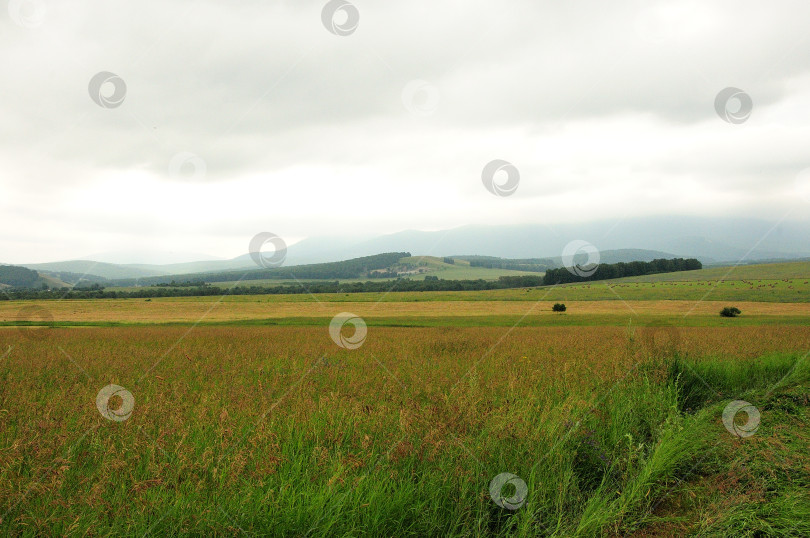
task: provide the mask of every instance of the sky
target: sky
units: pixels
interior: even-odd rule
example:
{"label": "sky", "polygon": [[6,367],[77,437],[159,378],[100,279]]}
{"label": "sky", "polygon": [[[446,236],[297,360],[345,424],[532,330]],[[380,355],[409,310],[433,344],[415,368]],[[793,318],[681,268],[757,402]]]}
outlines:
{"label": "sky", "polygon": [[291,244],[310,236],[366,237],[409,229],[436,230],[466,225],[568,222],[655,215],[743,215],[766,219],[804,219],[810,208],[810,47],[810,2],[799,1],[515,1],[373,2],[365,0],[233,1],[185,0],[89,1],[4,0],[7,9],[0,11],[0,215],[0,263],[29,263],[81,258],[104,252],[173,252],[181,256],[230,258],[246,253],[251,237],[267,230]]}

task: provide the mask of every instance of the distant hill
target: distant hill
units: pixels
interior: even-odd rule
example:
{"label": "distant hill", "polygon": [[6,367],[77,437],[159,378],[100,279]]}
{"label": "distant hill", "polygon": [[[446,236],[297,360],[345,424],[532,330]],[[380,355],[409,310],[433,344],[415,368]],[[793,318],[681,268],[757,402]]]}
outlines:
{"label": "distant hill", "polygon": [[72,286],[72,283],[67,282],[61,279],[56,276],[46,273],[39,272],[39,275],[42,282],[43,283],[47,284],[49,288],[54,288],[58,289],[63,288],[68,288]]}
{"label": "distant hill", "polygon": [[[493,257],[467,256],[436,257],[432,256],[413,256],[404,252],[371,255],[337,262],[296,265],[265,269],[256,268],[255,263],[246,270],[178,274],[132,279],[120,279],[108,281],[105,285],[115,287],[145,286],[202,282],[213,284],[239,282],[245,285],[258,280],[361,280],[404,277],[415,279],[422,279],[428,276],[446,279],[479,279],[494,280],[502,276],[517,276],[523,274],[541,274],[550,269],[562,267],[562,258],[519,260]],[[634,249],[602,252],[601,263],[606,264],[621,262],[642,261],[675,257],[665,253]]]}
{"label": "distant hill", "polygon": [[35,271],[20,266],[8,265],[0,265],[0,284],[10,287],[17,288],[32,288],[40,286],[43,282],[39,274]]}
{"label": "distant hill", "polygon": [[52,271],[38,270],[39,273],[42,278],[54,283],[52,287],[58,287],[71,286],[81,283],[92,283],[105,284],[110,281],[103,277],[96,275],[83,274],[64,271]]}
{"label": "distant hill", "polygon": [[151,267],[154,266],[177,265],[190,262],[222,260],[220,258],[201,253],[159,250],[132,250],[128,251],[109,251],[96,253],[80,257],[79,259],[90,260],[125,266],[143,265]]}
{"label": "distant hill", "polygon": [[[517,259],[494,257],[490,256],[462,255],[452,257],[470,262],[473,266],[492,267],[497,267],[516,270],[531,271],[543,271],[547,269],[559,268],[563,266],[562,257]],[[657,259],[669,259],[676,258],[673,254],[659,251],[636,249],[621,249],[600,252],[600,263],[609,264],[623,262],[642,261],[647,262]]]}
{"label": "distant hill", "polygon": [[40,288],[44,285],[50,288],[65,288],[70,287],[74,282],[60,278],[60,275],[46,272],[35,271],[22,266],[0,265],[0,286],[8,288]]}
{"label": "distant hill", "polygon": [[[776,224],[768,221],[740,218],[711,218],[684,216],[680,217],[652,217],[608,220],[583,223],[557,223],[553,225],[473,225],[438,231],[409,230],[375,237],[315,237],[306,239],[288,247],[285,266],[293,266],[332,262],[376,255],[381,252],[411,252],[440,257],[463,253],[464,259],[474,256],[524,260],[559,259],[565,246],[573,240],[584,240],[594,245],[600,252],[605,263],[624,261],[650,261],[656,258],[696,258],[706,265],[781,259],[786,260],[810,257],[810,222],[795,221]],[[229,260],[206,260],[158,265],[152,264],[115,264],[81,260],[34,264],[18,264],[35,270],[68,272],[100,276],[110,279],[137,278],[172,275],[182,278],[189,274],[250,270],[255,267],[248,253]]]}
{"label": "distant hill", "polygon": [[126,269],[133,269],[154,272],[164,275],[180,275],[192,273],[196,273],[248,269],[255,269],[255,263],[248,254],[229,260],[218,260],[189,262],[161,265],[137,264],[131,264],[120,266]]}
{"label": "distant hill", "polygon": [[374,271],[387,269],[399,263],[400,259],[410,257],[410,253],[404,252],[394,252],[356,258],[343,261],[272,268],[256,268],[255,262],[250,270],[197,273],[140,278],[137,282],[133,279],[119,279],[109,283],[115,286],[150,285],[199,281],[209,283],[240,281],[247,282],[256,280],[273,279],[312,279],[335,280],[355,279],[363,277],[374,278]]}
{"label": "distant hill", "polygon": [[[548,225],[473,225],[438,231],[409,230],[370,238],[359,238],[353,242],[340,238],[330,239],[318,238],[306,239],[288,248],[288,260],[291,264],[320,262],[369,255],[380,252],[407,251],[431,256],[474,255],[514,259],[559,258],[568,242],[579,239],[593,243],[605,257],[609,251],[635,250],[655,252],[652,257],[673,257],[696,258],[705,264],[736,262],[743,258],[748,261],[810,257],[810,222],[794,221],[777,224],[763,220],[739,218],[711,218],[684,216],[680,217],[650,217]],[[624,260],[610,259],[608,264]],[[643,262],[653,259],[638,258]]]}
{"label": "distant hill", "polygon": [[70,261],[30,264],[21,264],[26,268],[38,271],[61,272],[66,272],[92,276],[102,277],[107,279],[126,278],[136,278],[154,276],[159,276],[166,273],[155,270],[143,269],[87,260],[74,260]]}

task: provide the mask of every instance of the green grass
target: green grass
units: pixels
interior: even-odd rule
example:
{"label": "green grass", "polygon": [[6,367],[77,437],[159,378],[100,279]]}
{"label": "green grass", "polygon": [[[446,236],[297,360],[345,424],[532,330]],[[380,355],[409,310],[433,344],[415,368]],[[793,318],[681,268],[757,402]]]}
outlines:
{"label": "green grass", "polygon": [[489,280],[496,280],[502,276],[518,276],[533,275],[542,276],[543,273],[494,268],[476,267],[471,266],[469,261],[463,260],[454,260],[453,264],[444,263],[443,258],[427,256],[414,256],[409,258],[401,258],[400,263],[412,269],[425,268],[429,269],[429,273],[409,276],[414,280],[423,280],[426,275],[435,276],[441,279],[450,280],[474,280],[478,279]]}
{"label": "green grass", "polygon": [[679,403],[685,411],[726,398],[733,398],[749,390],[766,385],[772,385],[780,381],[796,362],[796,358],[789,355],[775,355],[748,362],[721,361],[690,364],[677,358],[673,363],[670,372],[670,378],[677,380],[680,387]]}
{"label": "green grass", "polygon": [[[0,333],[0,535],[94,535],[427,536],[810,536],[810,363],[797,336],[793,353],[770,353],[755,359],[730,357],[721,347],[705,356],[654,355],[627,370],[607,360],[621,375],[602,377],[599,362],[586,354],[582,372],[552,356],[581,357],[587,330],[573,329],[565,342],[532,338],[540,331],[524,330],[521,345],[511,339],[447,391],[467,367],[457,368],[487,351],[501,333],[487,327],[627,326],[662,325],[719,327],[810,324],[806,316],[743,316],[737,319],[679,314],[634,316],[617,300],[617,313],[510,316],[368,317],[368,327],[437,327],[426,341],[414,341],[412,329],[376,357],[387,369],[364,369],[358,355],[328,353],[333,366],[307,372],[304,356],[320,356],[319,340],[302,331],[329,325],[330,317],[295,317],[200,323],[160,367],[160,379],[150,377],[140,386],[135,381],[186,329],[157,328],[152,324],[57,322],[44,340],[23,340],[11,326]],[[766,301],[805,300],[803,279],[764,282],[705,282],[596,283],[547,289],[459,292],[320,295],[323,301],[570,300],[699,298]],[[138,415],[121,424],[97,417],[92,402],[99,385],[117,381],[136,391]],[[513,512],[497,507],[488,496],[489,481],[500,472],[512,472],[527,482],[526,503]],[[761,413],[761,426],[751,438],[733,437],[720,420],[727,403],[739,399],[751,402]],[[227,297],[228,302],[314,302],[309,295]],[[551,354],[529,368],[504,353],[531,355],[541,348]],[[147,331],[174,331],[166,344],[155,337],[131,338]],[[604,350],[645,345],[641,334]],[[490,330],[497,338],[471,345],[475,335]],[[410,389],[405,391],[387,375],[390,367]],[[93,378],[92,384],[71,362],[79,362]],[[210,303],[208,297],[181,300]]]}
{"label": "green grass", "polygon": [[730,399],[740,399],[755,405],[761,414],[760,426],[752,437],[740,439],[731,435],[714,439],[698,463],[701,472],[673,488],[672,495],[662,500],[657,511],[646,519],[646,523],[666,535],[679,535],[761,537],[805,537],[810,535],[810,369],[810,362],[803,353],[799,358],[783,355],[764,357],[752,363],[724,363],[710,362],[675,365],[671,373],[679,380],[679,407],[716,402],[698,413],[695,420],[709,430]]}
{"label": "green grass", "polygon": [[733,266],[709,267],[700,270],[650,275],[617,279],[617,281],[648,282],[682,281],[717,280],[727,279],[732,280],[759,280],[764,279],[771,280],[794,279],[807,278],[810,274],[810,261],[799,261],[795,262],[786,262],[762,264],[753,264]]}
{"label": "green grass", "polygon": [[[617,383],[610,381],[588,395],[573,396],[541,386],[529,394],[512,394],[506,386],[490,387],[473,373],[459,388],[459,403],[435,401],[432,431],[448,428],[456,439],[436,452],[390,449],[397,438],[416,445],[418,440],[396,426],[381,442],[372,440],[365,458],[357,459],[355,423],[324,405],[313,408],[304,427],[296,414],[268,418],[277,434],[271,472],[261,471],[269,454],[250,447],[231,453],[233,442],[253,434],[255,423],[188,416],[182,432],[167,431],[159,424],[166,409],[152,405],[148,394],[138,400],[153,422],[101,423],[57,455],[52,470],[37,469],[25,458],[4,471],[57,485],[18,504],[5,502],[0,530],[13,534],[106,535],[246,534],[265,536],[584,536],[625,535],[657,528],[722,536],[806,536],[810,525],[807,518],[808,456],[806,448],[809,371],[798,355],[770,355],[756,361],[728,362],[653,359],[640,365]],[[733,397],[743,397],[762,409],[762,427],[753,438],[736,439],[718,421],[725,403]],[[527,502],[514,512],[497,507],[486,493],[492,476],[506,470],[524,479],[528,488]],[[745,467],[744,484],[763,497],[732,503],[709,488]],[[227,392],[235,380],[188,376],[180,393]],[[695,397],[697,379],[684,376],[690,371],[730,393],[720,399]],[[40,378],[43,390],[30,396],[45,405],[46,390],[70,394],[83,379],[56,389],[46,384],[60,375],[56,370]],[[77,509],[65,500],[89,495],[102,475],[105,489],[97,493],[103,501]],[[491,416],[470,416],[462,402],[491,398]],[[19,425],[13,415],[0,436],[0,444],[7,449]],[[694,492],[722,506],[714,509],[691,499]],[[189,445],[200,464],[178,460]],[[690,412],[683,412],[685,393],[692,399]]]}
{"label": "green grass", "polygon": [[540,288],[526,296],[530,298],[541,292],[549,292],[545,300],[614,300],[620,298],[626,300],[681,300],[791,302],[810,302],[810,277],[793,279],[781,280],[758,280],[750,281],[736,280],[714,281],[684,281],[626,282],[621,279],[580,284],[571,284],[559,286],[555,288]]}

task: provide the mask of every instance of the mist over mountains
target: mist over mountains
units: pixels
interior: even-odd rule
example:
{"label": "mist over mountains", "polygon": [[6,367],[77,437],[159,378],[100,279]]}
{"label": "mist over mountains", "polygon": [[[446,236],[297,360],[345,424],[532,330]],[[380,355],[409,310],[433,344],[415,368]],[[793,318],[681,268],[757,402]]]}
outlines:
{"label": "mist over mountains", "polygon": [[[747,262],[810,257],[810,225],[804,222],[786,221],[779,223],[753,219],[678,217],[652,217],[584,223],[564,223],[551,225],[470,225],[452,229],[436,231],[407,230],[392,234],[366,237],[312,237],[289,246],[285,266],[343,260],[387,252],[410,252],[416,255],[445,256],[479,255],[507,258],[543,258],[558,259],[568,242],[579,239],[590,242],[603,253],[602,261],[608,263],[623,261],[648,261],[657,257],[694,257],[707,264]],[[31,264],[17,264],[35,270],[83,273],[113,279],[256,268],[248,253],[229,260],[203,259],[191,262],[164,264],[110,264],[98,260],[111,258],[100,254],[93,259]],[[116,253],[116,257],[127,259],[127,253]]]}
{"label": "mist over mountains", "polygon": [[350,245],[345,245],[326,251],[321,241],[304,240],[289,249],[288,260],[328,261],[317,256],[332,258],[340,255],[350,257],[366,255],[384,251],[403,250],[426,255],[465,255],[474,254],[513,258],[559,257],[565,246],[574,239],[589,241],[601,251],[625,249],[653,250],[684,257],[694,257],[708,263],[736,262],[743,258],[748,261],[779,258],[796,258],[810,255],[810,226],[806,223],[790,222],[776,223],[751,219],[738,219],[683,217],[649,217],[575,224],[495,226],[491,225],[472,225],[448,230],[428,232],[411,230],[377,237]]}

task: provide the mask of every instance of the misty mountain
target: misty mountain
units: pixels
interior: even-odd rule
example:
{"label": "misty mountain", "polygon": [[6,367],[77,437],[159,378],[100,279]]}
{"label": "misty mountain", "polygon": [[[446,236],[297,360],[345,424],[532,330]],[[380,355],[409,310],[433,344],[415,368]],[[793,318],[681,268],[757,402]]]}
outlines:
{"label": "misty mountain", "polygon": [[97,261],[116,265],[131,266],[142,266],[149,267],[191,263],[202,261],[211,261],[223,259],[205,254],[176,251],[166,251],[158,250],[150,251],[134,250],[132,251],[119,251],[105,252],[82,256],[81,259]]}
{"label": "misty mountain", "polygon": [[160,276],[166,273],[156,269],[152,270],[87,260],[72,260],[68,261],[28,264],[17,264],[36,271],[51,272],[66,272],[101,277],[109,279],[126,278],[138,278],[150,276]]}
{"label": "misty mountain", "polygon": [[289,248],[288,260],[292,263],[312,263],[325,260],[319,258],[349,258],[381,252],[406,250],[421,255],[482,255],[506,258],[559,258],[568,242],[579,239],[590,242],[601,251],[643,250],[659,252],[653,257],[694,257],[705,263],[751,261],[780,258],[793,259],[810,255],[810,227],[808,223],[784,222],[776,226],[771,222],[749,219],[680,217],[650,217],[623,220],[547,225],[522,225],[508,226],[472,225],[448,230],[429,232],[410,230],[377,237],[327,251],[321,250],[322,240],[311,244],[309,238]]}
{"label": "misty mountain", "polygon": [[[548,258],[558,260],[567,244],[574,240],[585,240],[600,250],[604,264],[622,261],[649,261],[656,258],[693,257],[704,263],[729,263],[810,257],[810,224],[803,222],[783,222],[776,225],[771,222],[753,219],[685,217],[647,217],[613,221],[599,221],[587,223],[560,223],[552,225],[473,225],[432,232],[409,230],[370,238],[326,237],[308,238],[288,247],[286,266],[345,260],[387,252],[411,252],[417,255],[445,256],[478,255],[505,258]],[[230,260],[208,260],[169,264],[134,264],[120,265],[90,261],[72,261],[20,265],[36,270],[63,271],[96,275],[111,279],[172,275],[256,268],[248,253]]]}

